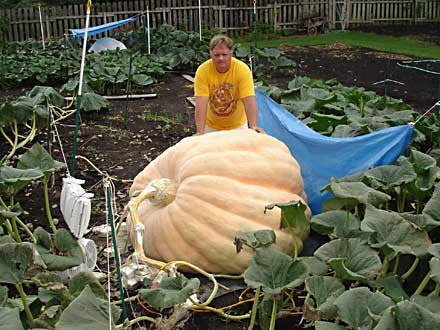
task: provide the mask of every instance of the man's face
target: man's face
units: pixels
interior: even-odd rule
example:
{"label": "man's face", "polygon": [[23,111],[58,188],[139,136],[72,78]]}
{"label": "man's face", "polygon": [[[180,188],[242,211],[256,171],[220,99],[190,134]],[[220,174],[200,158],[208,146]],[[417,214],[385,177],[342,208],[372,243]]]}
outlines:
{"label": "man's face", "polygon": [[215,65],[218,72],[220,73],[224,73],[228,71],[230,67],[232,56],[232,50],[231,50],[226,46],[221,44],[216,46],[211,50],[211,57]]}

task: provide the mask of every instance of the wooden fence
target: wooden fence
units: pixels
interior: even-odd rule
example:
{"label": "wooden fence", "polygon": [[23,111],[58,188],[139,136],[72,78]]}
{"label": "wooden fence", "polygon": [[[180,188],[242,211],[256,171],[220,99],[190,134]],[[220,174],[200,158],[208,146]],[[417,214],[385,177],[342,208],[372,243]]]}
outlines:
{"label": "wooden fence", "polygon": [[[316,16],[325,17],[331,29],[344,29],[354,25],[377,23],[399,23],[440,22],[440,0],[295,0],[279,0],[275,1],[259,0],[256,3],[257,22],[263,29],[275,31],[285,29],[304,29],[304,19]],[[148,7],[150,28],[156,28],[163,24],[169,24],[187,31],[199,31],[199,0],[128,0],[94,4],[92,8],[90,26],[94,26],[136,16],[140,19],[127,28],[137,28],[146,23],[145,13]],[[83,27],[85,16],[85,5],[67,5],[55,7],[36,7],[8,10],[0,10],[0,39],[8,41],[22,41],[30,38],[41,39],[40,13],[45,37],[59,38],[69,33],[69,29],[79,28]],[[253,17],[253,1],[249,0],[203,0],[201,4],[201,25],[203,29],[215,29],[235,35],[248,33],[252,27]]]}

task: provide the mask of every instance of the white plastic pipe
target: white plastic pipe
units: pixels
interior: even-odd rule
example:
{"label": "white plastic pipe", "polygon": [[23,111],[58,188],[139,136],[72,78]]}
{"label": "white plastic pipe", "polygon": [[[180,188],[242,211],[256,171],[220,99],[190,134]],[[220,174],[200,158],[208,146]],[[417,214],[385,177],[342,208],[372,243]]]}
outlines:
{"label": "white plastic pipe", "polygon": [[199,37],[201,41],[202,39],[202,30],[201,15],[201,0],[199,0],[199,10],[198,15],[199,13]]}
{"label": "white plastic pipe", "polygon": [[149,9],[147,5],[146,17],[147,15],[147,38],[148,50],[148,54],[151,54],[150,43],[150,28],[149,13]]}
{"label": "white plastic pipe", "polygon": [[86,51],[88,35],[89,21],[90,17],[91,7],[89,4],[87,7],[86,15],[85,28],[83,39],[83,43],[82,56],[80,68],[80,76],[79,81],[78,96],[81,96],[82,94],[83,77],[85,62]]}
{"label": "white plastic pipe", "polygon": [[43,25],[42,18],[41,9],[41,5],[39,5],[38,8],[39,12],[39,16],[41,32],[42,41],[43,49],[45,49],[45,41]]}

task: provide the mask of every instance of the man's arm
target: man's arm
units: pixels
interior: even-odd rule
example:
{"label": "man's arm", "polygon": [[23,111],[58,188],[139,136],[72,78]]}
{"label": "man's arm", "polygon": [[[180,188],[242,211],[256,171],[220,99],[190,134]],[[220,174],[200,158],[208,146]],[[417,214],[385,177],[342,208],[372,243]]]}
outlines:
{"label": "man's arm", "polygon": [[255,96],[249,96],[241,99],[244,105],[248,123],[249,127],[250,128],[260,133],[265,133],[263,129],[258,127],[258,110]]}
{"label": "man's arm", "polygon": [[195,115],[195,120],[196,128],[197,130],[195,135],[200,135],[204,134],[206,120],[208,105],[209,97],[207,96],[196,96]]}

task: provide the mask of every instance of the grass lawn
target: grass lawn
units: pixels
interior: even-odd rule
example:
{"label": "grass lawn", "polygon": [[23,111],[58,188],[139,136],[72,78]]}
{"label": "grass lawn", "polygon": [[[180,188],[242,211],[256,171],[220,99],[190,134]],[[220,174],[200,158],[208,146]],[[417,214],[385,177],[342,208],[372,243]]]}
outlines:
{"label": "grass lawn", "polygon": [[[276,47],[284,45],[289,45],[306,46],[328,44],[339,42],[350,45],[364,47],[377,50],[408,55],[433,59],[440,59],[440,46],[435,44],[402,37],[395,37],[370,33],[346,31],[329,31],[324,34],[313,36],[307,36],[273,37],[269,40],[261,36],[257,43],[257,47],[261,48],[272,47]],[[252,43],[248,41],[241,43],[244,45],[249,45]]]}

